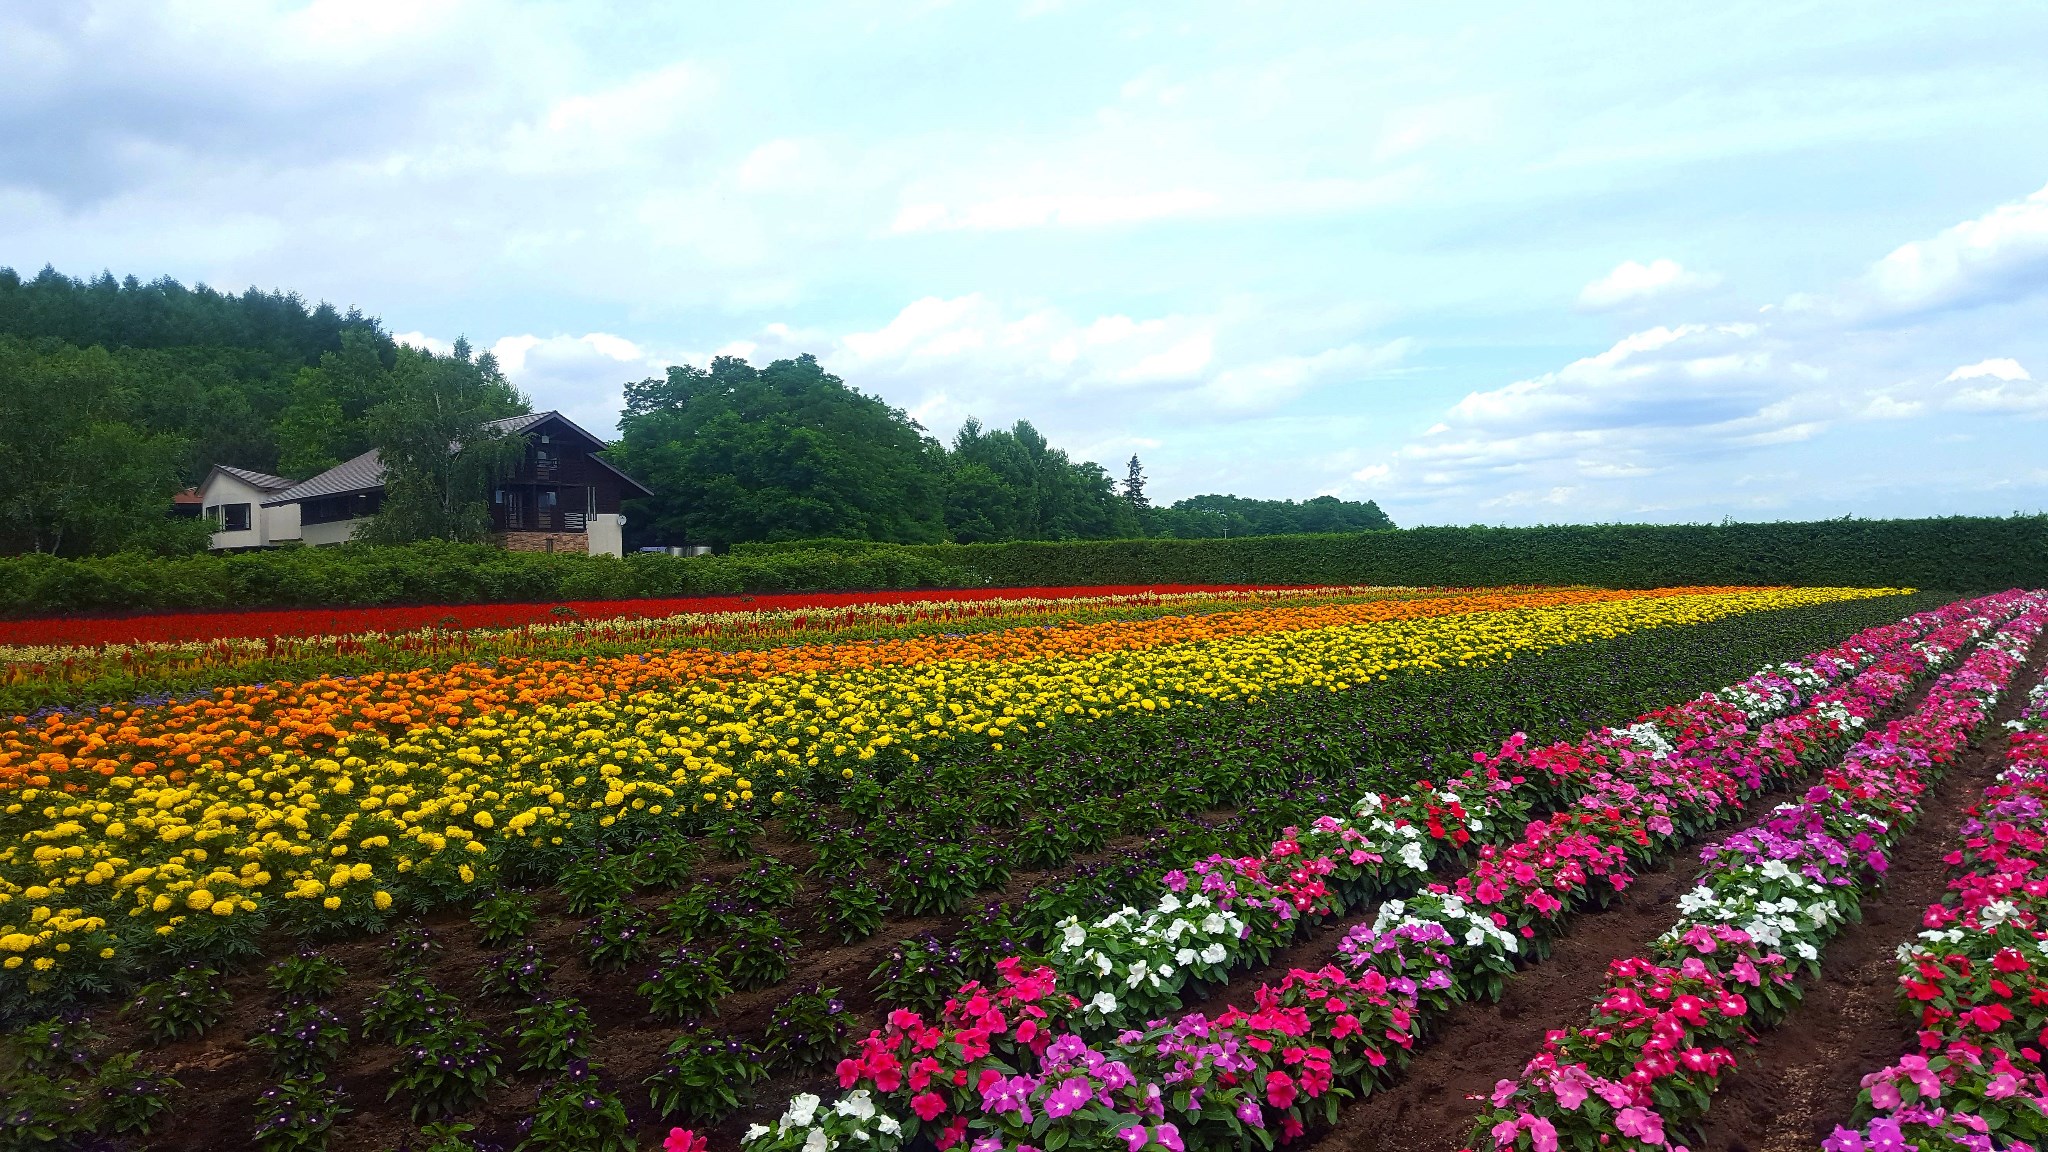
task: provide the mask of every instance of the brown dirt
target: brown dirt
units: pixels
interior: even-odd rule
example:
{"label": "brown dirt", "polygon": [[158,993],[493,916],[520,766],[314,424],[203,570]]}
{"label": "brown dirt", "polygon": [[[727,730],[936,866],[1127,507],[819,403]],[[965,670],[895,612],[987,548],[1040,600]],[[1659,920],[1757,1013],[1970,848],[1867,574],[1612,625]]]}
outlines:
{"label": "brown dirt", "polygon": [[[152,1134],[148,1146],[166,1152],[200,1152],[245,1144],[257,1096],[276,1083],[264,1054],[245,1045],[281,1002],[267,987],[267,964],[255,964],[222,977],[234,1000],[225,1018],[201,1037],[150,1049],[139,1020],[95,1012],[117,1050],[141,1050],[150,1065],[178,1077],[186,1089],[169,1123]],[[548,978],[546,995],[578,999],[592,1020],[589,1050],[646,1140],[668,1129],[652,1115],[641,1081],[665,1063],[667,1048],[682,1028],[650,1016],[636,988],[652,961],[638,962],[619,975],[594,972],[583,963],[574,935],[586,918],[567,914],[559,891],[537,891],[541,915],[525,938],[559,967]],[[705,1023],[715,1029],[760,1041],[775,1007],[793,991],[810,984],[842,989],[858,1037],[881,1023],[869,977],[899,940],[930,932],[946,937],[963,924],[960,915],[892,919],[866,940],[847,946],[814,930],[822,885],[806,878],[792,908],[779,916],[800,940],[787,979],[767,989],[731,995]],[[399,1149],[414,1133],[402,1098],[385,1104],[398,1052],[356,1036],[328,1077],[346,1093],[352,1112],[334,1127],[329,1147],[335,1152]],[[465,911],[445,910],[420,919],[445,948],[425,969],[437,985],[460,998],[465,1013],[482,1022],[508,1073],[518,1065],[512,1013],[528,1001],[485,997],[477,987],[482,967],[505,950],[483,947]],[[319,950],[347,967],[350,979],[328,1002],[356,1034],[364,1005],[390,978],[381,937],[319,943]],[[516,1145],[516,1127],[548,1077],[529,1073],[508,1076],[483,1106],[464,1117],[485,1147]],[[1037,884],[1144,844],[1146,836],[1114,838],[1102,852],[1078,856],[1064,869],[1016,873],[1003,890],[976,896],[970,910],[990,900],[1020,900]],[[758,849],[801,868],[811,861],[807,847],[782,837],[774,824],[755,841]],[[826,1087],[821,1075],[781,1076],[758,1088],[763,1101]],[[733,1147],[750,1117],[738,1117],[708,1129],[723,1146]],[[697,878],[716,881],[744,866],[720,860],[700,867]],[[667,891],[638,895],[631,901],[651,913],[676,893]],[[288,941],[266,949],[266,961],[295,951]],[[665,935],[654,943],[655,955],[676,945]],[[1218,809],[1208,819],[1228,819],[1233,810]]]}
{"label": "brown dirt", "polygon": [[[1698,1152],[1810,1152],[1847,1112],[1863,1074],[1893,1060],[1912,1040],[1911,1028],[1894,1008],[1895,948],[1918,928],[1920,911],[1946,888],[1942,857],[1952,849],[1963,812],[2001,767],[2006,732],[2001,726],[1983,737],[1937,784],[1919,822],[1895,855],[1884,887],[1864,900],[1862,920],[1834,940],[1824,954],[1822,978],[1784,1026],[1769,1033],[1726,1080],[1700,1138],[1684,1141]],[[1445,1152],[1465,1146],[1483,1098],[1499,1080],[1516,1077],[1551,1029],[1577,1021],[1588,1013],[1611,961],[1641,952],[1674,921],[1676,899],[1693,885],[1700,870],[1696,854],[1688,850],[1632,885],[1615,904],[1577,919],[1547,960],[1514,974],[1498,1004],[1463,1004],[1437,1025],[1398,1084],[1345,1106],[1332,1130],[1313,1143],[1315,1152]],[[1998,724],[2015,716],[2040,669],[2024,670],[1995,716]],[[1761,821],[1788,793],[1753,801],[1745,827]],[[1319,944],[1330,955],[1340,936]],[[1906,702],[1917,707],[1924,687]]]}
{"label": "brown dirt", "polygon": [[1942,896],[1950,876],[1942,858],[1957,847],[1963,814],[2002,768],[2008,736],[2002,722],[2015,718],[2042,671],[2037,658],[2018,679],[1995,715],[1996,726],[1942,778],[1919,822],[1892,860],[1883,888],[1862,903],[1862,920],[1842,933],[1824,952],[1821,979],[1806,989],[1804,1000],[1784,1025],[1768,1034],[1725,1081],[1698,1139],[1688,1142],[1698,1152],[1810,1152],[1850,1113],[1863,1075],[1883,1067],[1914,1046],[1912,1022],[1898,1008],[1896,948],[1920,929],[1922,910]]}

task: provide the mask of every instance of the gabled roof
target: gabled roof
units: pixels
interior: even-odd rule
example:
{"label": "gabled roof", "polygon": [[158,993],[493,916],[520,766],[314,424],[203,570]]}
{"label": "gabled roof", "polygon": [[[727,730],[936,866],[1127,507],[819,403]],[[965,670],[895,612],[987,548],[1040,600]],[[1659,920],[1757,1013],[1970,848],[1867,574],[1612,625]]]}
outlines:
{"label": "gabled roof", "polygon": [[282,491],[290,488],[298,482],[273,475],[235,467],[216,464],[213,469],[257,488],[273,492]]}
{"label": "gabled roof", "polygon": [[263,503],[266,508],[324,497],[380,489],[383,483],[384,471],[378,451],[373,449],[307,480],[291,486]]}
{"label": "gabled roof", "polygon": [[[383,485],[384,471],[379,453],[374,449],[303,482],[296,483],[272,477],[283,490],[263,503],[266,508],[306,500],[378,489]],[[583,429],[555,410],[524,414],[487,422],[486,426],[516,435],[526,434],[548,420],[557,421],[601,450],[607,443]],[[613,465],[592,454],[588,459],[616,476],[641,494],[652,496],[652,491]]]}

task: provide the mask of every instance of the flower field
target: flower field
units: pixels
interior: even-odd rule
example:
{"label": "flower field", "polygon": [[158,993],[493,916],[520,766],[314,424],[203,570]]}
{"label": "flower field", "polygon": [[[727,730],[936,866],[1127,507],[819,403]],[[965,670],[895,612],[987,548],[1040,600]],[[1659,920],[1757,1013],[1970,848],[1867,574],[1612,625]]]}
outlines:
{"label": "flower field", "polygon": [[[1548,1002],[1550,1037],[1477,1099],[1440,1103],[1441,1121],[1478,1149],[1684,1145],[1759,1035],[1798,1010],[1799,992],[1904,838],[1956,832],[1915,826],[1937,782],[1996,752],[2013,762],[1962,840],[1974,876],[1928,925],[1974,916],[2002,942],[1979,958],[1938,936],[1900,953],[1922,1041],[1840,1106],[1839,1148],[1890,1147],[1898,1131],[2035,1140],[2048,1121],[2048,1081],[2014,1021],[2031,990],[2008,955],[2045,957],[2023,899],[2048,840],[2035,791],[2048,696],[2002,727],[2037,674],[2048,596],[2015,592],[1968,599],[1879,588],[1310,589],[1079,589],[720,606],[651,619],[485,620],[482,627],[251,637],[226,621],[212,637],[48,635],[10,667],[130,667],[131,684],[163,676],[176,646],[196,665],[178,695],[76,693],[88,676],[0,731],[0,1010],[9,1018],[4,1105],[35,1147],[526,1148],[948,1149],[1406,1147],[1371,1109],[1432,1069],[1435,1036],[1507,995],[1656,871],[1703,860],[1675,922],[1612,965],[1589,1003]],[[311,675],[269,676],[284,649]]]}

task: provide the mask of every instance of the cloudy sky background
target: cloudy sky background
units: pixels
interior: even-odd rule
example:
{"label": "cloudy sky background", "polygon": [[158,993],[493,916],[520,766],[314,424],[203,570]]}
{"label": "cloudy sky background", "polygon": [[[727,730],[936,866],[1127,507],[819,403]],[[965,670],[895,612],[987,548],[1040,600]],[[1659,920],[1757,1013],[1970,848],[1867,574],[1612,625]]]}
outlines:
{"label": "cloudy sky background", "polygon": [[996,425],[1026,416],[1072,452],[1111,465],[1142,454],[1156,495],[1373,496],[1401,523],[1755,519],[2035,511],[2048,504],[2048,267],[2048,6],[1722,3],[1696,13],[1637,3],[1543,5],[940,3],[493,5],[442,0],[211,3],[18,4],[0,8],[0,265],[284,288],[375,314],[412,341],[489,345],[535,401],[610,433],[622,382],[724,352],[765,360],[804,351],[948,437],[968,413]]}

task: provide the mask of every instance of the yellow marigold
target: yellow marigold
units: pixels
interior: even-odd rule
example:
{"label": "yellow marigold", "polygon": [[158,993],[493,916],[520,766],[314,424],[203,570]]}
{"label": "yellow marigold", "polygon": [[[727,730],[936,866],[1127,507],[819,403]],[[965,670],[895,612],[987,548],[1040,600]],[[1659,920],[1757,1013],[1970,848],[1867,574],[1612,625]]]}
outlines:
{"label": "yellow marigold", "polygon": [[214,902],[214,898],[206,888],[195,888],[186,895],[186,905],[193,910],[197,911],[210,909]]}
{"label": "yellow marigold", "polygon": [[323,907],[330,911],[339,910],[342,902],[340,897],[330,895],[323,900]]}

